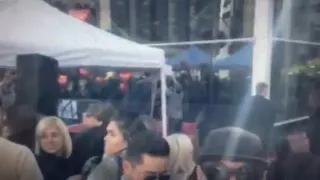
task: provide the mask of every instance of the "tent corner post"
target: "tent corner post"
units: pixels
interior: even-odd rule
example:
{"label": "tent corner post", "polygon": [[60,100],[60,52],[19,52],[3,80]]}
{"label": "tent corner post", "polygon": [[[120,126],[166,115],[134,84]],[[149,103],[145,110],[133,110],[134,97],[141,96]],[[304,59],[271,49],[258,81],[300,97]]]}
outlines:
{"label": "tent corner post", "polygon": [[163,137],[166,137],[168,134],[168,126],[167,111],[166,104],[167,106],[166,97],[166,88],[167,90],[166,83],[166,79],[165,70],[165,66],[162,66],[160,70],[161,89],[161,108],[162,126],[162,133]]}

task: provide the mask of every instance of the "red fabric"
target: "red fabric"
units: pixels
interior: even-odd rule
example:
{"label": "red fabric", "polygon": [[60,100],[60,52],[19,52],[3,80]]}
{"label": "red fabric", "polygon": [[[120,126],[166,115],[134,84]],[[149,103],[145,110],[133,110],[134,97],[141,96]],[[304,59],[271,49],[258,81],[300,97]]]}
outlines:
{"label": "red fabric", "polygon": [[90,12],[90,10],[86,9],[82,9],[84,10],[71,10],[70,12],[71,16],[72,16],[80,20],[87,22],[89,18]]}
{"label": "red fabric", "polygon": [[64,75],[60,75],[58,81],[60,85],[66,85],[68,82],[68,77]]}
{"label": "red fabric", "polygon": [[89,74],[89,73],[86,69],[80,68],[79,71],[80,75],[83,76],[88,76]]}
{"label": "red fabric", "polygon": [[131,77],[132,76],[131,73],[120,73],[120,79],[123,81],[128,81]]}
{"label": "red fabric", "polygon": [[128,88],[128,84],[126,83],[121,83],[120,86],[121,92],[125,94],[127,92]]}
{"label": "red fabric", "polygon": [[188,135],[195,135],[196,133],[196,123],[183,123],[182,125],[182,129],[183,133],[187,134]]}
{"label": "red fabric", "polygon": [[78,124],[74,125],[68,126],[69,132],[74,133],[79,133],[84,131],[88,129],[89,129],[89,127],[83,124]]}

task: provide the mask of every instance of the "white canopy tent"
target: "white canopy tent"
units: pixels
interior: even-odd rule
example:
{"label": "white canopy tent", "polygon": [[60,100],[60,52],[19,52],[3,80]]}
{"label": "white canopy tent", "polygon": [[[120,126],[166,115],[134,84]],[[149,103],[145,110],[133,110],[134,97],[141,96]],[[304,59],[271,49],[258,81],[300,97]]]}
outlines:
{"label": "white canopy tent", "polygon": [[153,48],[135,43],[94,27],[73,17],[67,15],[52,7],[48,4],[41,0],[5,0],[0,2],[0,56],[7,55],[15,55],[22,54],[37,53],[52,57],[58,60],[60,66],[89,65],[101,65],[117,67],[127,67],[160,68],[165,62],[163,50]]}
{"label": "white canopy tent", "polygon": [[40,54],[52,57],[58,61],[60,66],[64,67],[75,66],[102,66],[118,68],[151,69],[160,70],[161,78],[161,88],[162,92],[161,96],[162,106],[163,136],[167,135],[166,101],[165,94],[166,90],[165,73],[169,68],[165,66],[165,60],[164,51],[159,49],[150,47],[126,40],[94,27],[77,19],[63,13],[41,0],[1,0],[0,5],[0,66],[15,66],[15,56],[23,54]]}

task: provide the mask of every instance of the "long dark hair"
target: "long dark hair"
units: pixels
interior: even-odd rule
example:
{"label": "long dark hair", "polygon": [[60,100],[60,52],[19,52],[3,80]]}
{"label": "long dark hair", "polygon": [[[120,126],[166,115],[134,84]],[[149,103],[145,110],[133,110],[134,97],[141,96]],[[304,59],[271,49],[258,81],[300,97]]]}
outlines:
{"label": "long dark hair", "polygon": [[10,130],[10,134],[8,138],[10,140],[16,143],[27,146],[30,150],[34,151],[35,137],[35,130],[37,123],[37,116],[36,112],[31,106],[27,105],[17,105],[6,109],[6,118],[4,122],[4,126],[5,126]]}
{"label": "long dark hair", "polygon": [[148,130],[147,129],[147,128],[143,121],[141,119],[137,118],[136,118],[129,113],[123,112],[124,113],[119,113],[119,116],[117,116],[110,121],[114,121],[117,125],[122,133],[123,136],[126,141],[130,140],[132,136],[140,132]]}

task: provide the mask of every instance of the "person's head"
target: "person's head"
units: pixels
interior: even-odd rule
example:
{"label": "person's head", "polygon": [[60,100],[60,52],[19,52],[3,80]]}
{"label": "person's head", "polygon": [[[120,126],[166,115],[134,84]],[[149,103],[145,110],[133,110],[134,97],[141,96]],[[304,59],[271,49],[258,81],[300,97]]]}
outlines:
{"label": "person's head", "polygon": [[84,124],[90,127],[94,127],[104,125],[106,126],[109,122],[112,117],[115,116],[116,112],[115,108],[109,103],[97,103],[95,104],[91,104],[83,115],[83,124]]}
{"label": "person's head", "polygon": [[293,133],[292,133],[287,136],[288,142],[290,146],[290,151],[294,152],[295,153],[303,153],[310,152],[310,143],[309,138],[308,138],[306,133],[304,132],[298,131]]}
{"label": "person's head", "polygon": [[35,154],[39,154],[42,152],[49,153],[47,154],[52,154],[64,157],[68,157],[71,155],[72,151],[72,142],[68,130],[66,126],[62,120],[58,118],[53,116],[49,116],[44,118],[40,120],[36,128],[36,145]]}
{"label": "person's head", "polygon": [[27,146],[28,148],[33,150],[34,148],[34,141],[35,131],[37,123],[37,114],[34,108],[28,105],[16,105],[18,106],[14,106],[7,108],[6,109],[6,118],[3,124],[6,131],[7,137],[9,140],[19,144]]}
{"label": "person's head", "polygon": [[127,143],[131,138],[131,137],[140,132],[146,130],[146,126],[145,125],[142,121],[138,119],[134,120],[134,119],[128,117],[128,116],[121,115],[116,117],[115,117],[111,120],[106,129],[107,133],[104,139],[105,139],[105,154],[110,155],[120,155],[127,147]]}
{"label": "person's head", "polygon": [[206,138],[203,146],[200,153],[199,160],[199,164],[201,168],[208,180],[258,180],[262,179],[266,166],[267,165],[263,155],[262,147],[260,139],[255,135],[239,128],[233,127],[228,127],[224,128],[219,128],[211,131]]}
{"label": "person's head", "polygon": [[167,169],[170,174],[171,179],[184,180],[188,180],[194,174],[196,166],[196,164],[193,159],[193,149],[194,151],[193,145],[191,140],[187,135],[183,134],[172,134],[166,138],[169,144],[170,150],[169,162],[168,163]]}
{"label": "person's head", "polygon": [[6,120],[4,123],[4,125],[8,127],[12,133],[16,133],[27,130],[31,129],[34,130],[37,124],[37,114],[35,110],[35,109],[28,105],[21,105],[17,106],[13,106],[9,108],[6,108]]}
{"label": "person's head", "polygon": [[150,116],[146,115],[142,115],[138,116],[135,120],[136,121],[140,121],[145,125],[146,129],[156,131],[158,131],[157,125],[157,121]]}
{"label": "person's head", "polygon": [[257,84],[256,87],[256,94],[264,97],[267,97],[268,93],[268,85],[266,83],[262,82],[261,82]]}
{"label": "person's head", "polygon": [[145,131],[137,134],[133,136],[131,140],[129,141],[127,150],[123,159],[123,169],[124,175],[127,179],[132,180],[146,180],[161,179],[165,180],[170,178],[165,174],[169,156],[170,150],[168,143],[166,140],[153,131]]}
{"label": "person's head", "polygon": [[173,78],[169,76],[169,77],[166,78],[166,83],[168,87],[170,87],[174,86],[174,82]]}

